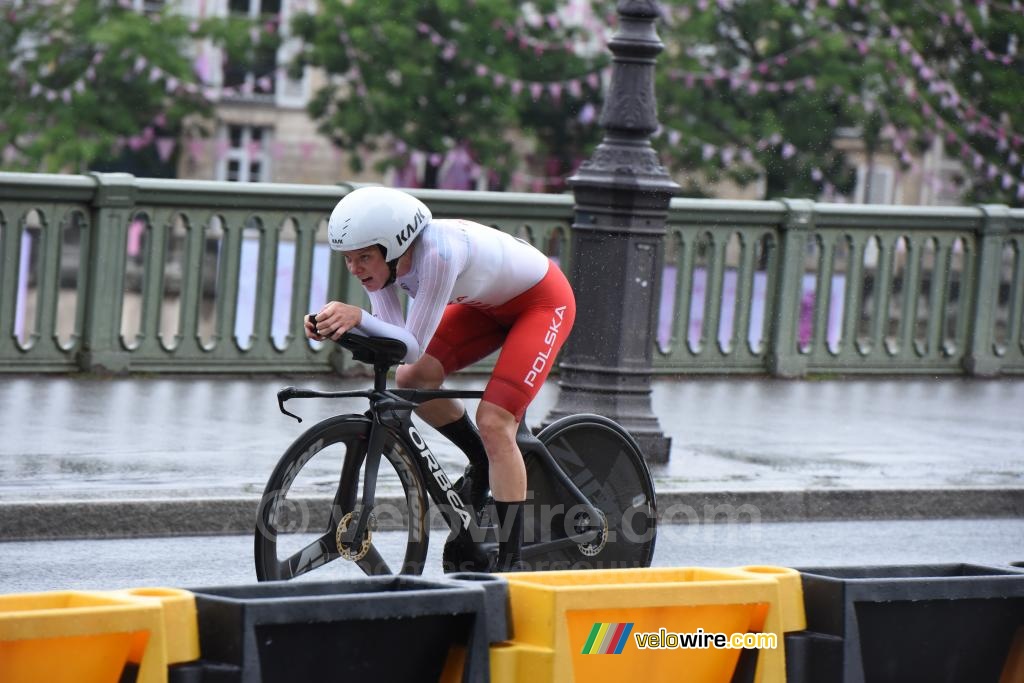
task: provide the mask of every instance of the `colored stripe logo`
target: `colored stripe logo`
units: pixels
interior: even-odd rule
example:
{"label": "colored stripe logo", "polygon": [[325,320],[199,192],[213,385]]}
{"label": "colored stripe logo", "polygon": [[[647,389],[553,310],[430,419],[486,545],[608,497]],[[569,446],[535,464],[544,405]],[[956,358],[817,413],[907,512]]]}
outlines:
{"label": "colored stripe logo", "polygon": [[621,654],[635,623],[598,623],[594,624],[581,654]]}

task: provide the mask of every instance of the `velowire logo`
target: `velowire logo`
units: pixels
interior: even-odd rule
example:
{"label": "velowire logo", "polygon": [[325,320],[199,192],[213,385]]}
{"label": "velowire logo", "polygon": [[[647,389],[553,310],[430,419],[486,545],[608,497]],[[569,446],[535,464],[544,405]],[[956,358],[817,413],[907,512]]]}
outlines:
{"label": "velowire logo", "polygon": [[589,636],[582,650],[582,654],[621,654],[635,623],[598,623],[594,624]]}

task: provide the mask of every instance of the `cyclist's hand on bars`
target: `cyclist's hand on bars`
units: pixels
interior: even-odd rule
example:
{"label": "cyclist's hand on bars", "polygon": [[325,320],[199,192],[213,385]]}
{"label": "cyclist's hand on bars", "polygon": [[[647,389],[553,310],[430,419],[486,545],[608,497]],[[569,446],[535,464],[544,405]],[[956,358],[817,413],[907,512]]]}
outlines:
{"label": "cyclist's hand on bars", "polygon": [[318,334],[315,326],[310,320],[310,316],[306,316],[304,319],[304,330],[307,338],[317,341],[322,341],[326,338]]}
{"label": "cyclist's hand on bars", "polygon": [[314,332],[319,334],[321,338],[330,338],[336,341],[346,332],[361,322],[363,312],[361,308],[340,302],[333,301],[327,303],[316,316],[316,328]]}

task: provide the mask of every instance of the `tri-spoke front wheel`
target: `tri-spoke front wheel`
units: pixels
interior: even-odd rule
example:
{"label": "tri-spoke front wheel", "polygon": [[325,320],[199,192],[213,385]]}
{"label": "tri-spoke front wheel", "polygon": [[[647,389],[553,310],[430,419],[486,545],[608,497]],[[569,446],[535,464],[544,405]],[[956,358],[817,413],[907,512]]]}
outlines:
{"label": "tri-spoke front wheel", "polygon": [[254,549],[257,578],[262,581],[291,579],[317,569],[316,578],[396,573],[421,574],[428,547],[427,498],[421,474],[409,454],[390,433],[386,436],[378,470],[374,501],[363,535],[352,541],[345,541],[345,531],[355,522],[356,506],[361,503],[370,421],[362,415],[343,415],[326,420],[310,428],[290,446],[271,475],[258,509]]}

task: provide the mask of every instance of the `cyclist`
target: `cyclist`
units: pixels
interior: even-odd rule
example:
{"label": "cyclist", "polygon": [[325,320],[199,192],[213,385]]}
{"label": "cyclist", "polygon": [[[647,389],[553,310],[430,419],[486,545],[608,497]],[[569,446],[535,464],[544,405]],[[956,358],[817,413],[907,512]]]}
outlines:
{"label": "cyclist", "polygon": [[[527,472],[514,436],[527,407],[539,391],[575,320],[575,298],[561,270],[533,246],[490,227],[466,220],[433,218],[428,207],[410,194],[386,187],[365,187],[347,194],[331,212],[328,228],[331,249],[343,252],[348,271],[360,280],[371,301],[372,313],[342,302],[329,301],[316,316],[316,325],[306,320],[306,335],[313,340],[337,339],[348,330],[401,339],[408,350],[396,376],[398,387],[439,389],[446,376],[502,349],[476,413],[477,430],[460,400],[436,399],[422,404],[415,412],[469,455],[470,461],[461,489],[478,511],[485,502],[488,481],[498,516],[500,539],[496,571],[524,569],[520,558]],[[403,314],[397,290],[404,290],[411,300],[407,316]]]}

